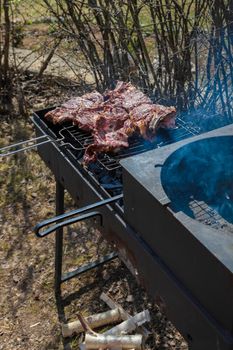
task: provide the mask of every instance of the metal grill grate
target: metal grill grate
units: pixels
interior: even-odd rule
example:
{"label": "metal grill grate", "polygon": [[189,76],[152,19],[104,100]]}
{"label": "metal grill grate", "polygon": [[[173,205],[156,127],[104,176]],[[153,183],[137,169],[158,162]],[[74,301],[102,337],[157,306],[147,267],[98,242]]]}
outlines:
{"label": "metal grill grate", "polygon": [[72,126],[67,129],[70,137],[75,142],[79,143],[79,146],[84,149],[90,144],[93,143],[93,136],[89,133],[81,130],[74,126]]}
{"label": "metal grill grate", "polygon": [[[186,123],[181,119],[177,118],[176,127],[175,129],[160,129],[158,133],[154,142],[145,141],[145,140],[139,137],[131,137],[129,140],[130,147],[111,154],[103,154],[99,156],[98,161],[99,165],[104,168],[109,172],[114,171],[120,168],[119,161],[124,158],[145,152],[152,149],[164,146],[165,145],[199,134],[199,129],[190,123]],[[62,128],[62,135],[67,134],[67,138],[69,143],[74,147],[85,150],[85,148],[93,142],[93,136],[88,132],[83,131],[77,128],[77,126],[66,126]],[[61,130],[59,132],[61,135]]]}
{"label": "metal grill grate", "polygon": [[189,203],[189,206],[193,213],[195,219],[202,223],[210,226],[213,228],[226,230],[233,233],[233,224],[230,223],[222,217],[219,213],[209,206],[206,202],[194,200]]}
{"label": "metal grill grate", "polygon": [[[112,195],[120,194],[122,191],[121,167],[119,161],[124,158],[145,152],[149,150],[161,147],[199,134],[200,133],[200,129],[191,123],[188,123],[178,117],[176,120],[176,129],[159,129],[154,142],[150,142],[138,137],[131,137],[129,141],[130,147],[119,151],[114,154],[100,154],[97,162],[90,165],[90,172],[97,181],[100,185]],[[68,124],[60,126],[47,123],[47,124],[57,136],[57,138],[63,141],[62,146],[67,147],[75,159],[82,163],[82,157],[86,147],[94,141],[93,136],[88,132],[78,129],[78,127]],[[189,203],[189,207],[193,213],[193,217],[197,220],[216,229],[221,229],[233,232],[233,224],[231,224],[227,221],[216,211],[206,203],[203,201],[191,200]]]}

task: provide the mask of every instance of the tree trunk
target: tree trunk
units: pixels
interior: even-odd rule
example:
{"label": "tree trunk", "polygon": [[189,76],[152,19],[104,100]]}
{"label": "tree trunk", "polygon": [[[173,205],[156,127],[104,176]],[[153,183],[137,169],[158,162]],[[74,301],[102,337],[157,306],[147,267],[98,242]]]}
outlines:
{"label": "tree trunk", "polygon": [[10,38],[11,27],[10,14],[10,0],[3,0],[3,13],[4,23],[2,27],[4,28],[3,42],[1,42],[1,52],[0,73],[1,91],[0,95],[1,103],[1,108],[0,112],[5,113],[9,111],[11,106],[12,94],[11,83],[11,79],[9,65],[9,60]]}

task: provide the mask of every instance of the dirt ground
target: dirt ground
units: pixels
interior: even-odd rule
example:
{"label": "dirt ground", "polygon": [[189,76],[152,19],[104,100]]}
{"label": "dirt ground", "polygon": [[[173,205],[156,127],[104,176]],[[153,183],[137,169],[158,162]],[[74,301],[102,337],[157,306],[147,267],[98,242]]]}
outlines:
{"label": "dirt ground", "polygon": [[[0,311],[0,349],[9,350],[28,349],[32,350],[51,349],[77,349],[82,337],[76,336],[69,339],[62,339],[60,324],[77,318],[77,313],[81,312],[86,315],[107,310],[107,306],[99,298],[103,291],[110,296],[132,314],[148,308],[151,314],[152,320],[147,326],[151,333],[146,343],[146,349],[187,349],[187,344],[178,332],[137,284],[126,268],[118,259],[98,269],[89,272],[64,284],[62,288],[62,300],[56,300],[54,293],[54,237],[50,236],[43,239],[36,238],[33,232],[34,225],[44,219],[54,215],[55,199],[55,184],[53,176],[49,170],[40,159],[35,150],[0,159],[0,184],[1,188],[0,207],[0,273],[1,280],[0,291],[1,298]],[[64,270],[69,270],[86,262],[94,260],[98,255],[105,254],[110,249],[90,223],[71,226],[65,232],[65,249]],[[76,88],[67,89],[68,83],[59,84],[57,80],[46,76],[42,81],[31,81],[27,85],[26,98],[31,109],[37,109],[58,103],[64,99],[82,92]],[[1,121],[0,138],[0,147],[4,146],[33,136],[33,128],[29,118],[14,118],[7,116]],[[72,209],[72,201],[66,193],[66,210]],[[29,77],[25,76],[25,83]]]}
{"label": "dirt ground", "polygon": [[[51,24],[41,22],[37,23],[27,24],[19,26],[21,28],[19,33],[15,40],[18,43],[10,49],[10,61],[11,65],[22,71],[29,71],[35,74],[38,73],[49,55],[51,50],[54,46],[55,38],[51,32]],[[64,39],[55,51],[47,66],[45,74],[77,81],[85,80],[87,84],[93,84],[93,76],[87,68],[79,53],[77,60],[77,55],[73,49],[69,46],[67,50],[68,43]]]}

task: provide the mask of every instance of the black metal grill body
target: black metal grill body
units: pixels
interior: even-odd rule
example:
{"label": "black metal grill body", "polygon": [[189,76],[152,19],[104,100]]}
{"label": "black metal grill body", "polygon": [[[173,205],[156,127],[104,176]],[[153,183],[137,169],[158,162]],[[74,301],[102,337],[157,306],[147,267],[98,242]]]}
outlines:
{"label": "black metal grill body", "polygon": [[[182,283],[191,291],[193,295],[217,322],[230,333],[233,335],[233,224],[224,225],[224,220],[212,209],[199,206],[199,218],[204,216],[208,225],[192,218],[184,212],[176,208],[168,195],[165,191],[162,179],[167,160],[178,150],[182,151],[185,146],[207,140],[216,142],[220,150],[223,143],[222,136],[227,142],[225,152],[231,152],[231,161],[233,157],[233,124],[165,147],[160,150],[154,150],[147,153],[146,157],[136,156],[121,162],[123,166],[124,202],[124,212],[126,220],[161,258]],[[204,169],[196,169],[197,177],[193,179],[192,186],[198,185]],[[176,173],[168,172],[170,183],[174,182],[174,187],[179,186],[175,179]],[[181,186],[185,188],[186,178],[182,178]],[[190,157],[191,168],[196,166],[195,162]],[[182,159],[176,168],[181,172]],[[233,190],[233,178],[231,173],[231,182],[230,189]],[[217,224],[221,224],[224,228],[216,229]],[[198,206],[197,200],[192,197],[192,205],[195,201]],[[185,203],[185,196],[180,200]],[[176,155],[173,160],[177,162]],[[227,154],[222,154],[224,159]],[[232,171],[232,164],[225,166],[230,166]],[[187,179],[190,174],[186,173]],[[216,151],[213,147],[212,152]],[[208,179],[206,179],[208,188]],[[176,193],[176,187],[173,192]]]}
{"label": "black metal grill body", "polygon": [[[153,298],[158,301],[164,300],[167,315],[188,341],[190,345],[190,349],[199,350],[216,350],[214,349],[228,350],[233,349],[233,343],[232,334],[223,327],[209,312],[205,305],[201,304],[199,300],[178,276],[174,272],[161,257],[158,251],[154,249],[137,231],[132,228],[131,219],[128,224],[125,219],[125,215],[124,208],[120,202],[102,207],[99,210],[103,217],[103,224],[101,231],[107,240],[112,243],[122,259]],[[38,147],[38,151],[41,157],[54,174],[56,181],[62,185],[70,194],[79,207],[85,205],[110,197],[110,193],[101,185],[93,174],[83,168],[74,153],[68,149],[59,147],[56,143],[49,143]],[[42,119],[46,111],[42,111],[34,114],[33,121],[35,125],[37,136],[44,135],[49,135],[56,138],[58,134]],[[141,207],[146,206],[142,203]]]}

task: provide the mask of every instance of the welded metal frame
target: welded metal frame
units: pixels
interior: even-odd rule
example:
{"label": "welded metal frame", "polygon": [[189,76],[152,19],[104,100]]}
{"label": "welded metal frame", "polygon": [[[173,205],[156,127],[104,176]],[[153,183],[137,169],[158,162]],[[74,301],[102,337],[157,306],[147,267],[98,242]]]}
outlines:
{"label": "welded metal frame", "polygon": [[[138,154],[143,153],[151,149],[164,146],[171,143],[199,134],[200,130],[189,122],[186,122],[179,118],[177,118],[176,123],[177,127],[173,129],[169,129],[164,133],[168,136],[159,141],[159,137],[152,142],[145,143],[145,139],[138,137],[129,137],[129,147],[120,151],[115,154],[105,154],[102,158],[101,156],[97,158],[97,163],[99,166],[104,168],[109,172],[121,169],[120,160]],[[79,151],[84,151],[89,144],[93,142],[93,137],[90,132],[84,131],[69,123],[67,123],[60,125],[58,124],[54,125],[43,118],[46,113],[56,107],[52,107],[39,111],[33,113],[43,119],[43,122],[50,134],[50,139],[52,139],[62,147],[67,146],[67,151],[71,153],[76,150]],[[69,141],[64,142],[65,134],[68,137]],[[164,130],[160,129],[157,134],[162,133]],[[76,159],[80,162],[80,154]]]}
{"label": "welded metal frame", "polygon": [[[35,227],[35,232],[38,238],[42,238],[46,236],[55,231],[55,291],[56,295],[61,295],[61,284],[90,270],[98,267],[118,257],[118,255],[114,252],[110,253],[95,261],[81,266],[73,270],[73,271],[62,274],[63,256],[63,227],[75,222],[83,221],[89,218],[99,216],[102,223],[102,215],[96,211],[91,211],[72,219],[67,220],[59,224],[55,224],[54,226],[50,227],[41,234],[39,230],[52,221],[54,222],[54,218],[51,220],[46,220]],[[65,218],[64,209],[64,188],[62,184],[58,181],[56,181],[56,218],[63,217]],[[90,208],[93,207],[97,208],[104,205],[107,202],[106,200],[88,207]],[[87,211],[82,209],[76,211],[77,216],[81,212]],[[107,201],[109,202],[113,202],[115,200],[111,199]]]}
{"label": "welded metal frame", "polygon": [[[126,220],[134,229],[161,258],[174,273],[192,293],[195,298],[203,305],[211,316],[233,337],[233,306],[232,302],[233,292],[233,257],[232,252],[233,238],[227,227],[225,231],[205,224],[188,216],[181,208],[177,210],[174,204],[176,197],[170,198],[163,185],[163,172],[166,167],[166,161],[180,149],[181,153],[183,148],[201,141],[215,140],[221,150],[222,138],[226,137],[228,141],[233,139],[233,125],[229,125],[204,134],[167,146],[160,150],[155,150],[148,152],[147,157],[137,156],[121,162],[123,169],[124,211]],[[200,207],[200,212],[209,218],[209,212]],[[174,172],[170,172],[169,177],[175,176]],[[185,186],[185,180],[181,182],[181,186]],[[148,203],[143,207],[141,203]],[[186,200],[181,196],[182,201]],[[177,157],[172,158],[177,161]],[[217,220],[216,224],[221,224]]]}
{"label": "welded metal frame", "polygon": [[[149,245],[125,220],[125,214],[121,205],[115,204],[103,206],[99,210],[103,217],[103,225],[101,228],[101,232],[119,254],[120,259],[129,267],[141,284],[156,301],[160,301],[161,305],[165,307],[165,311],[168,317],[175,325],[188,342],[191,350],[233,350],[233,338],[231,334],[221,327],[206,310],[205,305],[201,305],[190,290],[183,283],[166,264],[166,263]],[[102,188],[93,177],[88,172],[83,170],[78,161],[74,159],[68,150],[61,149],[55,144],[47,144],[39,147],[38,150],[41,157],[54,174],[56,179],[70,194],[74,201],[80,206],[84,206],[90,203],[94,203],[110,197],[109,193]],[[54,133],[46,125],[43,121],[40,116],[35,115],[34,119],[37,135],[48,134]]]}
{"label": "welded metal frame", "polygon": [[[55,239],[55,290],[56,294],[60,294],[60,289],[62,278],[62,272],[63,252],[63,228],[61,227],[56,230]],[[56,215],[58,215],[63,214],[64,210],[64,188],[60,183],[59,181],[56,181]]]}

